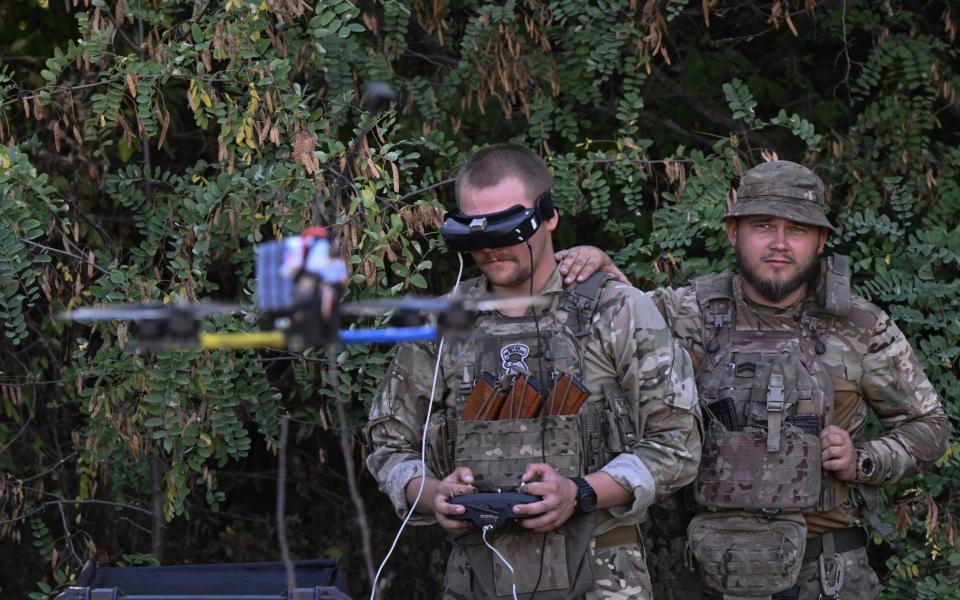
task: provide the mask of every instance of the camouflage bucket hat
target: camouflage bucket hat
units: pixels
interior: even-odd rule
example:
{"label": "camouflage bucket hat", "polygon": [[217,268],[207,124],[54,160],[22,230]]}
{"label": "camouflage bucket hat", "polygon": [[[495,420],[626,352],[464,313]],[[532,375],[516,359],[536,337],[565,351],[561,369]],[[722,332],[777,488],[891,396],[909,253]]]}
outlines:
{"label": "camouflage bucket hat", "polygon": [[824,227],[835,233],[836,229],[827,219],[824,209],[825,198],[823,181],[812,171],[801,165],[788,161],[773,161],[759,164],[742,175],[738,190],[736,203],[724,218],[758,215],[771,215],[785,218],[795,222]]}

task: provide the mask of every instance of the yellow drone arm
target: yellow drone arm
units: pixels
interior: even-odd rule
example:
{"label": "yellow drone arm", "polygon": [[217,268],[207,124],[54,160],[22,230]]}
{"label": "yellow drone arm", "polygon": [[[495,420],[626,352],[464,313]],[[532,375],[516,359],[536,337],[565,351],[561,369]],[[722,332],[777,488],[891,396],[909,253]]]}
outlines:
{"label": "yellow drone arm", "polygon": [[227,332],[223,333],[205,332],[200,332],[200,347],[208,350],[221,349],[271,348],[282,349],[287,347],[286,337],[282,331],[266,331],[264,332]]}

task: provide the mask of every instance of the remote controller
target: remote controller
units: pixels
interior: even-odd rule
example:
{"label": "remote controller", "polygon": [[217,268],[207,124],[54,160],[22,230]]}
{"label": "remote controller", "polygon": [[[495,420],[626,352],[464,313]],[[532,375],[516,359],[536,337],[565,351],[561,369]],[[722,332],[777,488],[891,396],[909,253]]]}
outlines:
{"label": "remote controller", "polygon": [[447,501],[451,504],[466,506],[466,511],[462,514],[448,516],[452,519],[457,520],[471,521],[479,528],[490,524],[495,528],[500,527],[508,522],[513,522],[526,517],[512,513],[512,508],[518,504],[526,504],[540,501],[542,497],[515,491],[510,492],[476,493],[460,495]]}

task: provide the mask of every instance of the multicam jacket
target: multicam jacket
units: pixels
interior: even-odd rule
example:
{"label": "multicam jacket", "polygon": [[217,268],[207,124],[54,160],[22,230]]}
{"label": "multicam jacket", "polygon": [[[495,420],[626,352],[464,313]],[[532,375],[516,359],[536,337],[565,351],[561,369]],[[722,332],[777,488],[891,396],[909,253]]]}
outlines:
{"label": "multicam jacket", "polygon": [[[598,511],[596,533],[642,521],[650,504],[685,486],[694,478],[700,455],[700,414],[689,356],[673,338],[652,301],[637,289],[610,280],[601,289],[597,310],[583,328],[584,337],[578,343],[577,374],[591,393],[582,412],[605,404],[600,384],[609,381],[619,382],[634,430],[640,433],[635,444],[598,467],[634,494],[633,504]],[[410,510],[404,491],[409,480],[421,475],[421,440],[437,358],[435,344],[418,343],[401,347],[372,406],[367,430],[373,449],[366,462],[369,469],[402,517]],[[457,414],[464,371],[474,370],[477,359],[460,350],[469,340],[444,347],[435,397],[434,414]],[[508,333],[512,322],[529,327],[531,310],[527,315],[514,320],[499,313],[481,313],[475,321],[473,338],[494,332]],[[493,368],[509,367],[509,361],[524,360],[531,373],[538,373],[536,352],[528,348],[516,356],[505,348],[491,348],[489,360],[479,361]],[[564,291],[561,275],[555,270],[541,293],[551,298],[551,306],[539,310],[543,316],[567,312],[557,309]],[[560,357],[556,338],[543,352],[562,371],[569,361]],[[486,295],[487,283],[483,278],[465,294]],[[413,514],[411,523],[427,524],[436,521],[431,515]],[[447,475],[427,461],[428,474],[439,479]],[[529,462],[540,462],[536,455]]]}
{"label": "multicam jacket", "polygon": [[[902,332],[884,311],[862,298],[854,296],[849,316],[844,319],[834,319],[821,339],[827,348],[819,359],[830,374],[834,389],[833,424],[849,432],[855,445],[869,454],[876,467],[870,479],[856,482],[865,495],[914,473],[939,458],[944,453],[948,432],[948,422],[936,392],[923,372]],[[652,297],[676,337],[690,353],[696,369],[705,356],[703,313],[692,286],[678,289],[659,289],[652,292]],[[736,331],[786,331],[796,329],[803,302],[782,310],[756,304],[744,297],[740,276],[733,276]],[[861,503],[855,497],[832,510],[805,515],[809,536],[855,525],[861,517]],[[884,434],[876,439],[864,440],[863,431],[868,409],[873,411],[884,428]]]}

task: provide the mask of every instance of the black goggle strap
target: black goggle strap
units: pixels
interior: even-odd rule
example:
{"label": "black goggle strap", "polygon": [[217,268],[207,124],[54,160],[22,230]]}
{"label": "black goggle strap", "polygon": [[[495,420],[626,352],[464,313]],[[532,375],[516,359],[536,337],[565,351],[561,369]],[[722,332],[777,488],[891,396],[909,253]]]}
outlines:
{"label": "black goggle strap", "polygon": [[553,217],[555,213],[554,205],[552,199],[552,194],[550,190],[548,190],[543,193],[535,200],[534,205],[535,213],[540,221],[540,223]]}

